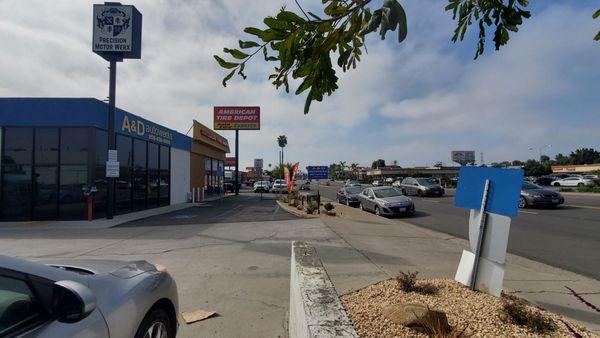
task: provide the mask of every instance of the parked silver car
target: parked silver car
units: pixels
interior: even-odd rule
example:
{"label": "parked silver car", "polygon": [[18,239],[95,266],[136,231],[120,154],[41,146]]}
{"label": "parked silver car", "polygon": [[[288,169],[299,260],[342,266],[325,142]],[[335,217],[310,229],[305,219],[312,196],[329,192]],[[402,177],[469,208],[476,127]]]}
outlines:
{"label": "parked silver car", "polygon": [[359,206],[361,210],[369,211],[373,212],[377,215],[384,216],[390,216],[404,214],[413,214],[415,210],[414,204],[411,199],[403,195],[397,188],[389,187],[376,187],[364,189],[359,195]]}
{"label": "parked silver car", "polygon": [[149,338],[153,337],[168,338],[176,337],[177,329],[178,297],[176,283],[165,269],[143,261],[82,260],[60,261],[43,264],[0,255],[0,337],[74,337],[97,338],[120,337]]}
{"label": "parked silver car", "polygon": [[403,193],[407,195],[430,196],[443,196],[445,193],[444,189],[437,183],[433,180],[429,178],[417,178],[407,177],[401,182],[400,187]]}

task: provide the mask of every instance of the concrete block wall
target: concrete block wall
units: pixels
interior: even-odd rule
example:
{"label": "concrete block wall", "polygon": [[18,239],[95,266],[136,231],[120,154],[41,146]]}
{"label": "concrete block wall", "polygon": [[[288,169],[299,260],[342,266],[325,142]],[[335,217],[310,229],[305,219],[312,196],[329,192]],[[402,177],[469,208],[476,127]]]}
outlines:
{"label": "concrete block wall", "polygon": [[358,336],[343,307],[337,293],[324,268],[315,248],[304,242],[293,242],[291,250],[290,306],[289,333],[289,338],[336,337],[358,337]]}

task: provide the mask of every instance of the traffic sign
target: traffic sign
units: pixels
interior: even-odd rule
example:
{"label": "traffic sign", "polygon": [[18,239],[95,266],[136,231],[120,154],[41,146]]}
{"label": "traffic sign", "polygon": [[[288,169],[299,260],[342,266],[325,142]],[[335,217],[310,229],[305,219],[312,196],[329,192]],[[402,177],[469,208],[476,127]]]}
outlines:
{"label": "traffic sign", "polygon": [[328,177],[328,169],[330,169],[326,166],[308,166],[307,169],[308,175],[308,179],[327,179]]}

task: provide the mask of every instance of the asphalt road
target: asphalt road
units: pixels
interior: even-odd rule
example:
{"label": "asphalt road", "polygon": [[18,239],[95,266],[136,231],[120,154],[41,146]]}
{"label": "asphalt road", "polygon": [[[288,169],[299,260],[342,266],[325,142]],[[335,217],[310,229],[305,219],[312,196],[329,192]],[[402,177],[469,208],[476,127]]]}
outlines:
{"label": "asphalt road", "polygon": [[[565,205],[554,209],[537,209],[530,208],[520,211],[519,215],[512,220],[508,251],[515,254],[590,277],[600,280],[600,196],[565,195]],[[467,239],[468,221],[469,210],[455,207],[453,203],[454,191],[450,190],[446,196],[441,198],[431,197],[425,198],[411,197],[415,204],[416,212],[414,216],[400,219],[406,222]],[[337,190],[342,186],[337,181],[330,186],[322,185],[320,189],[322,196],[331,199],[335,199]]]}

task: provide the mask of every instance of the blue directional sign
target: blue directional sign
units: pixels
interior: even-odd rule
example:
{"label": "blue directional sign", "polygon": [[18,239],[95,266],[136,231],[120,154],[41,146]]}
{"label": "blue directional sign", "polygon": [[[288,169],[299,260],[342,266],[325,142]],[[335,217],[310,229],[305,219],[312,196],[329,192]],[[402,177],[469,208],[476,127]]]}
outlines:
{"label": "blue directional sign", "polygon": [[490,185],[487,198],[485,211],[506,216],[517,216],[518,212],[518,205],[524,174],[523,169],[508,169],[481,167],[462,166],[460,170],[459,175],[459,180],[455,198],[455,206],[478,210],[481,208],[481,203],[486,179],[490,179]]}
{"label": "blue directional sign", "polygon": [[328,178],[328,174],[329,168],[326,166],[308,166],[307,169],[308,175],[308,179],[326,179]]}

